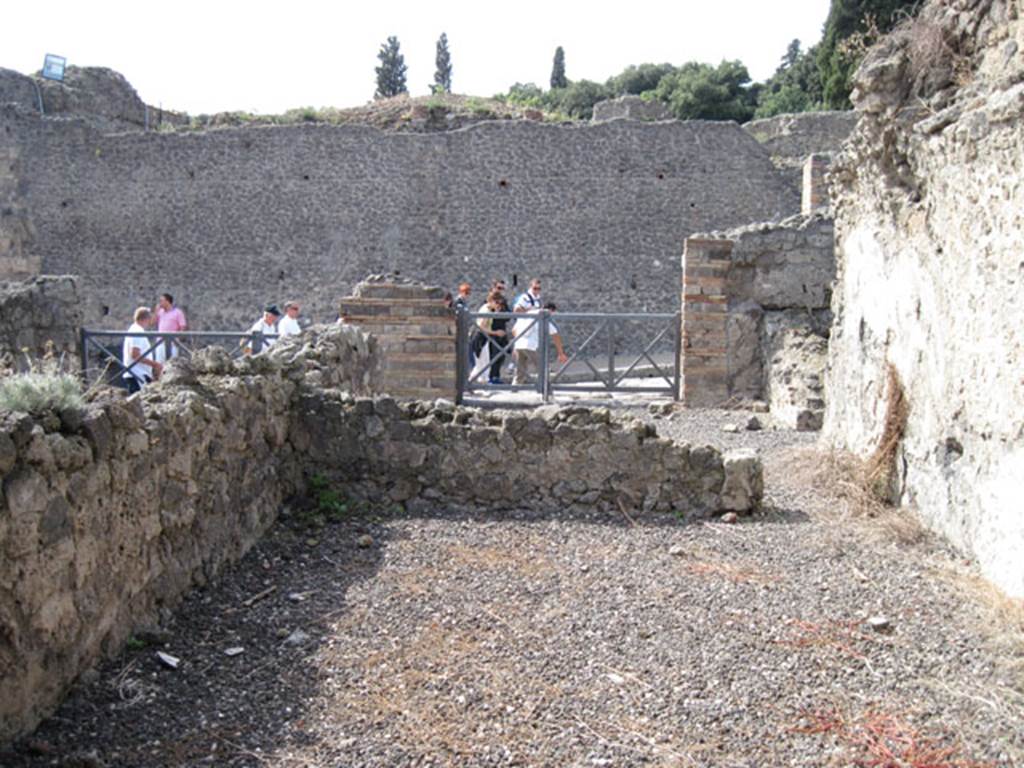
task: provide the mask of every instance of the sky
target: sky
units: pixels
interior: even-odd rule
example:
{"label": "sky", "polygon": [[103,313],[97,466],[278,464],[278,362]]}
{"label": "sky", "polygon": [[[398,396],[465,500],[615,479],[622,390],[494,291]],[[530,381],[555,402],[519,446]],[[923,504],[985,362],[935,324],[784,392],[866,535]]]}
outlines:
{"label": "sky", "polygon": [[421,0],[245,2],[222,0],[165,0],[159,3],[113,0],[6,0],[0,22],[5,29],[0,46],[0,66],[26,73],[40,70],[46,52],[67,57],[69,65],[110,67],[124,75],[147,103],[193,114],[240,110],[271,115],[296,107],[358,106],[373,98],[378,51],[388,36],[397,36],[406,62],[409,91],[414,96],[428,93],[433,78],[436,43],[442,32],[447,34],[452,61],[453,92],[486,97],[505,91],[516,81],[548,87],[555,48],[560,45],[565,52],[567,78],[604,81],[632,64],[743,61],[755,81],[771,76],[791,40],[800,39],[806,49],[820,39],[830,0],[707,0],[587,2]]}

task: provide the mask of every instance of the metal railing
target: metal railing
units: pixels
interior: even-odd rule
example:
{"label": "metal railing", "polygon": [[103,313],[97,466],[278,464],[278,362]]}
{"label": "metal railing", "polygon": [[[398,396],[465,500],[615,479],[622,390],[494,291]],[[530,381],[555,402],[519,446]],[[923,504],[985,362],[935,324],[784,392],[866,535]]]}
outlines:
{"label": "metal railing", "polygon": [[[461,403],[468,394],[487,391],[536,391],[547,401],[556,392],[622,392],[660,394],[679,400],[681,377],[681,313],[575,313],[542,311],[527,313],[495,313],[460,311],[457,317],[456,352],[457,401]],[[535,330],[537,337],[537,372],[535,381],[520,383],[492,383],[487,375],[490,364],[499,361],[499,368],[514,365],[514,340]],[[485,333],[478,325],[480,320],[507,319],[509,332],[505,343],[480,345],[478,334]],[[556,347],[554,336],[556,332],[567,351],[565,361],[552,360]],[[486,366],[473,356],[474,338],[477,349],[488,349],[493,356]]]}
{"label": "metal railing", "polygon": [[[142,332],[93,330],[82,328],[79,335],[79,352],[82,374],[87,382],[94,382],[102,379],[105,384],[121,384],[125,373],[130,373],[145,360],[168,361],[177,356],[189,357],[199,349],[215,345],[223,346],[233,358],[248,354],[258,354],[278,338],[278,334],[264,334],[260,332],[199,332],[195,331],[173,332],[149,331]],[[147,339],[149,345],[134,362],[126,366],[122,363],[123,342],[126,337]],[[91,364],[90,354],[99,364]]]}

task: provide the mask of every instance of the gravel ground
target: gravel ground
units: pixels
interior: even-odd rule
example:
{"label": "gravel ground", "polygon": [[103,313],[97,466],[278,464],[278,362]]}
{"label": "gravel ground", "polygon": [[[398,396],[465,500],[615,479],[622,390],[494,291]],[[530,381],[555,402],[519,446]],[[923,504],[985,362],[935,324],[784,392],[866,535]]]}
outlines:
{"label": "gravel ground", "polygon": [[[972,570],[939,542],[883,522],[852,520],[834,511],[835,498],[807,484],[793,466],[820,461],[807,451],[815,436],[783,431],[724,433],[724,422],[745,423],[748,413],[704,411],[658,417],[639,411],[665,434],[692,442],[757,447],[768,466],[766,512],[737,524],[689,523],[671,517],[488,515],[438,509],[435,515],[363,517],[315,527],[294,511],[217,584],[191,594],[168,623],[92,674],[33,736],[0,757],[4,766],[582,766],[911,766],[1024,765],[1024,642],[996,601],[981,599]],[[156,658],[158,650],[182,659],[173,671]]]}

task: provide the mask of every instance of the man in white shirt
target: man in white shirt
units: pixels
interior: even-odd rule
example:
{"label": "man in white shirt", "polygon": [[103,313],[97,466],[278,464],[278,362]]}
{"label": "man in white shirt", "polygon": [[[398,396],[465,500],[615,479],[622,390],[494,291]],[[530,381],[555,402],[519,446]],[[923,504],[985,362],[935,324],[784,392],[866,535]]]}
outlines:
{"label": "man in white shirt", "polygon": [[[539,369],[541,362],[539,358],[539,335],[540,319],[536,316],[542,309],[540,294],[541,290],[541,281],[535,277],[530,284],[529,290],[518,297],[513,308],[513,312],[527,314],[528,318],[517,320],[513,331],[515,335],[514,352],[516,367],[513,384],[526,384],[531,366]],[[555,345],[560,364],[568,360],[563,348],[560,336],[554,323],[549,321],[548,331]]]}
{"label": "man in white shirt", "polygon": [[122,353],[123,377],[130,395],[140,391],[142,386],[158,378],[162,370],[162,366],[155,358],[156,339],[130,334],[143,333],[153,325],[154,317],[148,307],[138,307],[133,316],[134,323],[128,329],[128,335],[124,338]]}
{"label": "man in white shirt", "polygon": [[[258,332],[264,336],[260,351],[267,350],[276,340],[277,332],[277,323],[282,314],[277,306],[272,304],[267,306],[264,311],[262,318],[254,323],[248,331],[250,334]],[[252,344],[251,339],[244,339],[242,345],[249,354],[253,353]],[[268,335],[274,338],[267,338]]]}
{"label": "man in white shirt", "polygon": [[277,331],[280,337],[299,334],[303,330],[297,318],[300,312],[300,305],[296,302],[290,301],[284,304],[285,315],[278,322],[277,327]]}

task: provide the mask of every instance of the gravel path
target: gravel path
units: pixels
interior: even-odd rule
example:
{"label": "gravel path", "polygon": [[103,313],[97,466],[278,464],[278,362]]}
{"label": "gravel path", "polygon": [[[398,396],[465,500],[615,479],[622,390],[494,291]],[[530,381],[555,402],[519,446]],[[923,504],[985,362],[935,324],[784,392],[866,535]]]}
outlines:
{"label": "gravel path", "polygon": [[[690,441],[757,446],[768,458],[768,510],[739,524],[685,523],[667,515],[644,518],[469,514],[439,509],[434,517],[394,515],[353,519],[312,528],[294,512],[217,584],[190,595],[162,632],[145,637],[78,688],[57,715],[0,761],[4,766],[505,766],[921,766],[1024,765],[1024,643],[995,603],[981,600],[970,568],[929,537],[893,538],[882,522],[844,520],[829,508],[833,502],[786,468],[817,460],[804,452],[815,437],[783,431],[723,433],[723,422],[744,423],[746,413],[703,411],[652,417],[661,433]],[[158,662],[157,649],[182,659],[175,671]]]}

